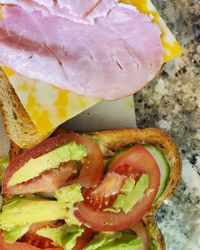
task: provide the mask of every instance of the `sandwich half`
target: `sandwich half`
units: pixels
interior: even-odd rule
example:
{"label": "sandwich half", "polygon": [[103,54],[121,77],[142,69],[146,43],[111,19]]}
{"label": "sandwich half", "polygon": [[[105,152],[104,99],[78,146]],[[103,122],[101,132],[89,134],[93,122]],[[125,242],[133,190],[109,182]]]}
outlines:
{"label": "sandwich half", "polygon": [[[2,249],[15,249],[23,245],[27,247],[31,245],[41,249],[41,244],[46,240],[47,249],[55,248],[67,250],[72,249],[84,250],[131,249],[165,249],[164,240],[152,217],[163,201],[173,194],[179,182],[181,171],[181,165],[180,156],[175,144],[168,134],[158,129],[131,129],[111,130],[86,134],[78,134],[62,129],[58,130],[49,138],[30,149],[26,150],[17,149],[17,145],[12,145],[11,150],[12,159],[4,175],[2,189],[4,203],[0,217],[0,227],[2,231],[1,241]],[[32,234],[32,241],[29,239]]]}

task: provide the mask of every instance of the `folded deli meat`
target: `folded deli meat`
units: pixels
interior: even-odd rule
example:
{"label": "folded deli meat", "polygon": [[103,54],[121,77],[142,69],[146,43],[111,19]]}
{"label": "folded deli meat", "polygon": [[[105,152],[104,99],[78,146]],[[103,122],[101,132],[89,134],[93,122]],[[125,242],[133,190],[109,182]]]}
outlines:
{"label": "folded deli meat", "polygon": [[80,94],[97,97],[109,100],[115,99],[129,95],[139,90],[155,77],[159,71],[163,62],[163,49],[161,39],[161,32],[159,26],[151,21],[151,17],[139,12],[134,6],[111,0],[64,1],[60,0],[54,1],[36,1],[20,0],[18,1],[1,1],[3,17],[0,23],[0,63],[7,66],[19,73],[30,78],[37,79],[64,89],[70,90]]}

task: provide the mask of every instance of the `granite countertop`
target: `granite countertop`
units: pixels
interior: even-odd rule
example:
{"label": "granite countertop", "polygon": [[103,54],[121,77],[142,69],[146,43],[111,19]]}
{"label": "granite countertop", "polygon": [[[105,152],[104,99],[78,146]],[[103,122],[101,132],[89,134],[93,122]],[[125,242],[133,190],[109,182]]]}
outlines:
{"label": "granite countertop", "polygon": [[200,0],[153,0],[165,20],[184,48],[184,55],[165,65],[160,75],[148,86],[135,95],[135,101],[137,124],[138,127],[159,127],[168,131],[175,140],[179,148],[182,157],[183,165],[182,181],[175,195],[164,203],[156,214],[156,218],[161,229],[165,237],[167,245],[167,249],[174,250],[195,250],[200,249]]}

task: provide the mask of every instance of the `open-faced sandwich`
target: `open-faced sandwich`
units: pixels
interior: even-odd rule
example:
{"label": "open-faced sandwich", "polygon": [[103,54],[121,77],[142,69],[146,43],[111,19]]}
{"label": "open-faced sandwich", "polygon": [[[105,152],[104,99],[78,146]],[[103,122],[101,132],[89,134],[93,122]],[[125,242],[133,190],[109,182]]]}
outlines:
{"label": "open-faced sandwich", "polygon": [[27,150],[20,150],[15,144],[11,148],[11,159],[3,177],[2,186],[3,203],[0,215],[0,227],[1,231],[0,244],[0,250],[36,250],[40,249],[89,250],[140,250],[165,249],[164,240],[152,217],[154,213],[164,200],[173,194],[178,184],[181,170],[181,165],[179,153],[172,139],[164,132],[158,129],[131,129],[111,130],[86,134],[79,134],[63,130],[58,130],[49,138],[37,145]]}
{"label": "open-faced sandwich", "polygon": [[[79,134],[63,130],[57,130],[52,134],[57,126],[81,111],[79,104],[77,113],[71,111],[72,107],[78,105],[76,100],[81,100],[81,105],[88,108],[87,96],[94,97],[93,104],[103,99],[112,100],[131,95],[143,87],[156,76],[164,63],[181,53],[181,48],[164,23],[150,0],[141,1],[135,0],[94,0],[90,1],[54,0],[0,0],[1,15],[0,24],[0,61],[3,71],[0,69],[0,98],[4,123],[8,135],[11,141],[10,157],[8,167],[4,159],[0,162],[2,166],[1,177],[2,189],[0,219],[0,250],[165,250],[164,240],[153,218],[153,214],[166,198],[173,194],[178,184],[181,170],[180,156],[172,139],[164,132],[158,129],[131,129],[111,130],[86,134]],[[73,105],[69,111],[66,107],[70,101]],[[51,112],[52,106],[56,112]]]}

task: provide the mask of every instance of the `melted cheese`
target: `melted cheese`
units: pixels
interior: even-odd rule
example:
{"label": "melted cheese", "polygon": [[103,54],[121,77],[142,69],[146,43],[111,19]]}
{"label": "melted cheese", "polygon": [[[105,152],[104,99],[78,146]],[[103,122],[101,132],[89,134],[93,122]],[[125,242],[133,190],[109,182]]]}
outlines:
{"label": "melted cheese", "polygon": [[[96,98],[81,96],[66,90],[59,89],[51,85],[48,85],[40,81],[27,78],[21,75],[6,67],[3,67],[3,71],[4,70],[27,112],[39,131],[45,133],[51,130],[66,121],[99,102],[100,100]],[[182,49],[181,47],[173,35],[167,27],[165,23],[150,0],[121,0],[121,2],[128,4],[132,4],[137,7],[140,12],[141,12],[151,16],[153,21],[159,25],[162,32],[162,36],[161,37],[164,50],[164,63],[174,58],[182,53]]]}

